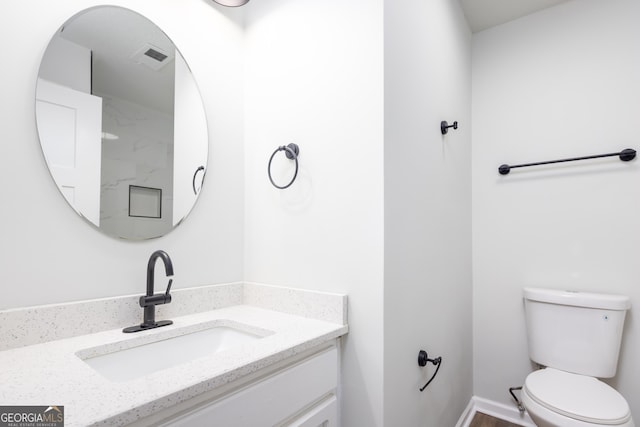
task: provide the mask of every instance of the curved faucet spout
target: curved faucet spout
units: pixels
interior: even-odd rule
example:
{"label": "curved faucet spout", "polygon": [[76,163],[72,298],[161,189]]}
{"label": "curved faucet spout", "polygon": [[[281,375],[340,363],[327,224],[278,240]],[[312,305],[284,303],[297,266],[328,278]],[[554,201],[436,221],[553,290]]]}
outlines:
{"label": "curved faucet spout", "polygon": [[136,332],[153,328],[170,325],[174,322],[170,320],[163,320],[156,322],[155,317],[155,306],[170,303],[172,299],[170,292],[173,280],[174,279],[170,279],[165,292],[161,294],[154,295],[154,271],[156,262],[158,258],[162,259],[165,267],[166,276],[172,276],[174,275],[172,262],[168,254],[161,250],[156,250],[150,257],[147,268],[147,289],[146,296],[141,296],[139,300],[140,307],[143,307],[143,322],[139,325],[128,327],[123,329],[124,333]]}
{"label": "curved faucet spout", "polygon": [[147,268],[147,296],[151,296],[154,295],[154,270],[156,261],[158,258],[162,259],[165,267],[166,275],[169,276],[173,276],[173,267],[172,262],[169,256],[166,252],[161,250],[156,250],[150,257]]}

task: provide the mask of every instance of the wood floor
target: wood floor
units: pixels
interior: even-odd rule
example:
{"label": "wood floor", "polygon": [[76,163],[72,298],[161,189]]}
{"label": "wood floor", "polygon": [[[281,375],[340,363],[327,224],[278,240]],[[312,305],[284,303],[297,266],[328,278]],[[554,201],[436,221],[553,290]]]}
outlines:
{"label": "wood floor", "polygon": [[511,423],[485,414],[478,411],[474,416],[474,417],[469,426],[470,427],[521,427],[516,424]]}

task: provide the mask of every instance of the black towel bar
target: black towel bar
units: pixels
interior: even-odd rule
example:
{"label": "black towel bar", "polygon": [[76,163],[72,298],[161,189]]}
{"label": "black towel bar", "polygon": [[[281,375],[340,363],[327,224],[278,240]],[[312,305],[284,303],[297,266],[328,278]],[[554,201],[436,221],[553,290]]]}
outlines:
{"label": "black towel bar", "polygon": [[498,170],[501,175],[508,175],[511,169],[525,167],[542,165],[549,164],[566,162],[583,160],[601,158],[606,157],[619,156],[620,160],[624,161],[628,161],[633,160],[636,156],[636,151],[632,149],[625,149],[620,152],[604,154],[564,159],[547,161],[531,163],[516,165],[510,165],[504,164],[499,166]]}

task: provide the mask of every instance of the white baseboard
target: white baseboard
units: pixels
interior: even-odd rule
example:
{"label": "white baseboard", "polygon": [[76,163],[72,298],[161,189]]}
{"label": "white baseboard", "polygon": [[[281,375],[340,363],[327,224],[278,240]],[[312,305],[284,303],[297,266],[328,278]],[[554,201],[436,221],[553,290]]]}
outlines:
{"label": "white baseboard", "polygon": [[511,406],[479,397],[473,396],[455,427],[468,427],[477,411],[488,415],[511,422],[511,423],[527,427],[536,427],[527,413],[521,414],[515,405]]}
{"label": "white baseboard", "polygon": [[473,395],[469,402],[469,403],[460,417],[455,427],[468,427],[476,412],[474,399]]}

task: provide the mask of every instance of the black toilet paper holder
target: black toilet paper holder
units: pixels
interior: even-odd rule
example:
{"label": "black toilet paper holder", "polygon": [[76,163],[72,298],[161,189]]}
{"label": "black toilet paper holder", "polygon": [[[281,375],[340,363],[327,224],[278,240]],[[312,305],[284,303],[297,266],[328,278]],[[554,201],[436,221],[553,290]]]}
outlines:
{"label": "black toilet paper holder", "polygon": [[441,366],[442,362],[442,357],[438,357],[434,359],[429,358],[427,352],[420,349],[418,357],[418,365],[422,367],[426,366],[429,362],[436,366],[436,370],[432,376],[423,387],[419,389],[422,393],[429,384],[433,381],[437,374]]}

